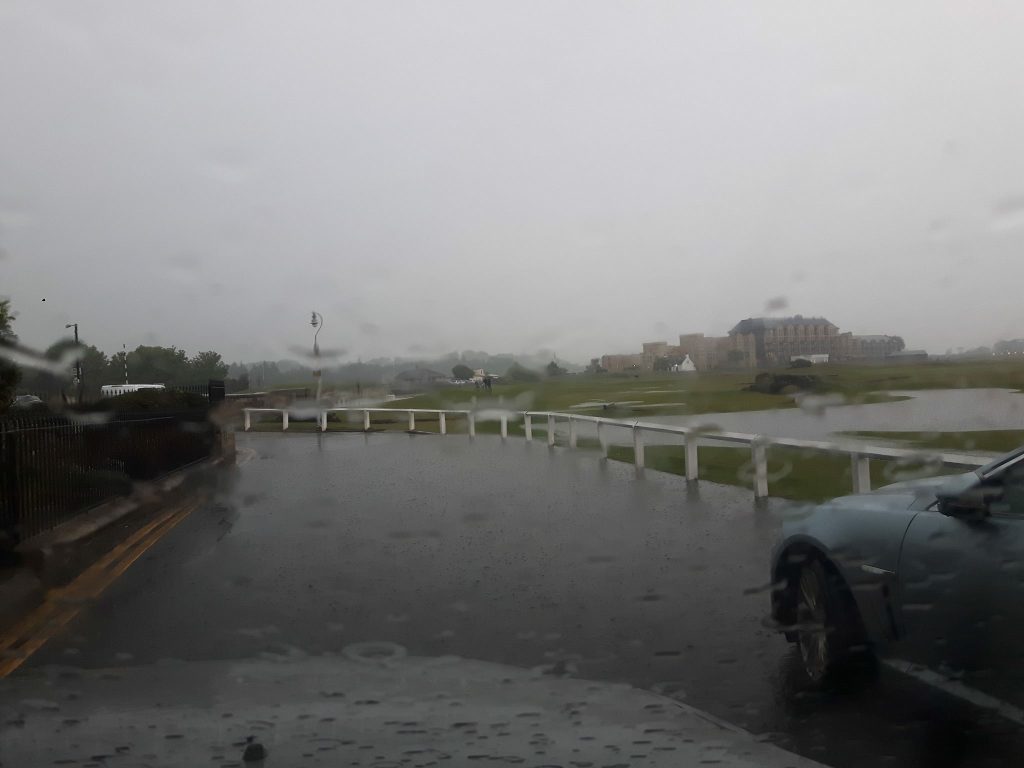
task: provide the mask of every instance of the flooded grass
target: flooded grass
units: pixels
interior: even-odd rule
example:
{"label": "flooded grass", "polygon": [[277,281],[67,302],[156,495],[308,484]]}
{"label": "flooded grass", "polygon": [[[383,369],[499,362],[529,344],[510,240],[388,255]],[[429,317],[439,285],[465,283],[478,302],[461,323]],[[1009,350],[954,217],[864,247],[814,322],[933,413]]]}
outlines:
{"label": "flooded grass", "polygon": [[[779,447],[768,447],[769,492],[771,496],[799,501],[817,502],[852,493],[851,463],[848,457]],[[702,446],[699,452],[699,478],[720,484],[741,486],[753,490],[751,455],[749,448],[737,448]],[[645,463],[647,468],[679,475],[685,475],[684,449],[680,446],[653,445],[645,447]],[[910,477],[893,461],[871,460],[872,487],[876,488]],[[634,461],[633,448],[626,446],[609,446],[608,459],[630,463]],[[961,471],[950,468],[946,471],[932,472],[927,474],[952,474]]]}
{"label": "flooded grass", "polygon": [[910,446],[928,449],[981,451],[997,453],[1008,452],[1024,444],[1024,430],[971,430],[952,432],[915,431],[851,431],[843,433],[853,437],[906,442]]}
{"label": "flooded grass", "polygon": [[[569,412],[584,403],[588,414],[616,418],[639,417],[653,415],[685,415],[793,408],[795,404],[790,395],[746,391],[759,371],[720,371],[692,374],[592,374],[555,377],[537,383],[497,384],[490,395],[470,387],[444,389],[403,400],[402,406],[423,408],[467,407],[475,396],[479,402],[495,403],[500,399],[512,408]],[[1018,390],[1024,388],[1024,363],[1017,361],[983,361],[966,363],[943,362],[894,365],[858,365],[836,364],[817,365],[801,372],[820,378],[822,392],[839,393],[851,404],[869,404],[904,399],[884,394],[881,390],[913,390],[991,387]],[[777,369],[769,373],[787,373],[790,369]]]}

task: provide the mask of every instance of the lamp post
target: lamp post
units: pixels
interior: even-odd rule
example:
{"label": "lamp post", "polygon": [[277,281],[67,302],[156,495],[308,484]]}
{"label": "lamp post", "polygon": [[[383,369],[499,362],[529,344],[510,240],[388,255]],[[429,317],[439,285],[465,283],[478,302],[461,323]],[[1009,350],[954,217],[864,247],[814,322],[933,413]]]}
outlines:
{"label": "lamp post", "polygon": [[317,338],[320,331],[323,325],[323,316],[314,310],[311,314],[311,326],[315,329],[313,351],[316,362],[316,369],[313,374],[317,381],[317,389],[316,400],[318,407],[320,402],[322,386],[322,373],[319,358],[320,353]]}
{"label": "lamp post", "polygon": [[[77,399],[80,403],[83,388],[81,362],[80,355],[75,362],[75,378],[74,382],[77,388]],[[79,345],[79,338],[78,323],[67,323],[65,329],[74,328],[74,339],[76,347]]]}

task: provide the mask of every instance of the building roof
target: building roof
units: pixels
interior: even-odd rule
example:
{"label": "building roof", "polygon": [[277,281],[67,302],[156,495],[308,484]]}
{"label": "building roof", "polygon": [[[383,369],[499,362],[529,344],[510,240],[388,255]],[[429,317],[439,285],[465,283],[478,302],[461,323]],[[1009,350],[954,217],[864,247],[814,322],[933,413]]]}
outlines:
{"label": "building roof", "polygon": [[791,317],[770,318],[762,317],[745,319],[741,321],[729,331],[729,335],[754,333],[758,331],[788,326],[825,325],[838,328],[824,317],[805,317],[801,315],[789,316]]}

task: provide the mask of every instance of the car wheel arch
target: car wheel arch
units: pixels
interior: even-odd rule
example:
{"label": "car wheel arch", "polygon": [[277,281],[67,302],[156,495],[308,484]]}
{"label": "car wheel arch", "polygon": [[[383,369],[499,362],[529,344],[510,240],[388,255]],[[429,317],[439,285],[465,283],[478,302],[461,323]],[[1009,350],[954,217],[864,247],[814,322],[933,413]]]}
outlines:
{"label": "car wheel arch", "polygon": [[834,578],[836,583],[843,595],[860,614],[851,588],[841,571],[829,555],[817,542],[801,540],[789,544],[778,554],[773,573],[772,608],[772,617],[784,631],[788,640],[792,641],[796,639],[795,633],[784,628],[796,624],[797,592],[798,576],[805,563],[812,561],[820,562],[830,577]]}

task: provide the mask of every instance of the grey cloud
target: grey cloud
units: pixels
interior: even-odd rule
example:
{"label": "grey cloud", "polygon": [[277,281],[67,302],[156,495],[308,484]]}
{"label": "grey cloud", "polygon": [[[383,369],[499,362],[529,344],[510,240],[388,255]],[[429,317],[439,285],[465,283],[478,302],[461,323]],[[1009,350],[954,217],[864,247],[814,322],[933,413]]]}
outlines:
{"label": "grey cloud", "polygon": [[[819,3],[792,4],[783,15],[771,4],[555,2],[525,8],[521,3],[306,3],[301,14],[279,2],[46,4],[11,0],[0,7],[0,103],[12,105],[0,123],[0,289],[14,300],[20,338],[37,349],[58,338],[69,318],[80,323],[84,338],[110,351],[144,342],[219,350],[230,359],[274,358],[292,346],[309,347],[308,311],[325,312],[321,346],[367,357],[456,347],[516,352],[546,347],[571,360],[635,347],[655,328],[668,339],[682,332],[720,333],[784,295],[790,312],[827,316],[845,330],[900,333],[910,346],[938,349],[981,344],[1024,324],[1017,287],[1024,281],[1021,135],[1024,7],[1004,6],[999,15],[954,3],[853,4],[838,15]],[[999,266],[999,278],[960,266],[962,255]],[[966,295],[987,311],[951,313]],[[909,301],[908,285],[929,285],[927,299]]]}

